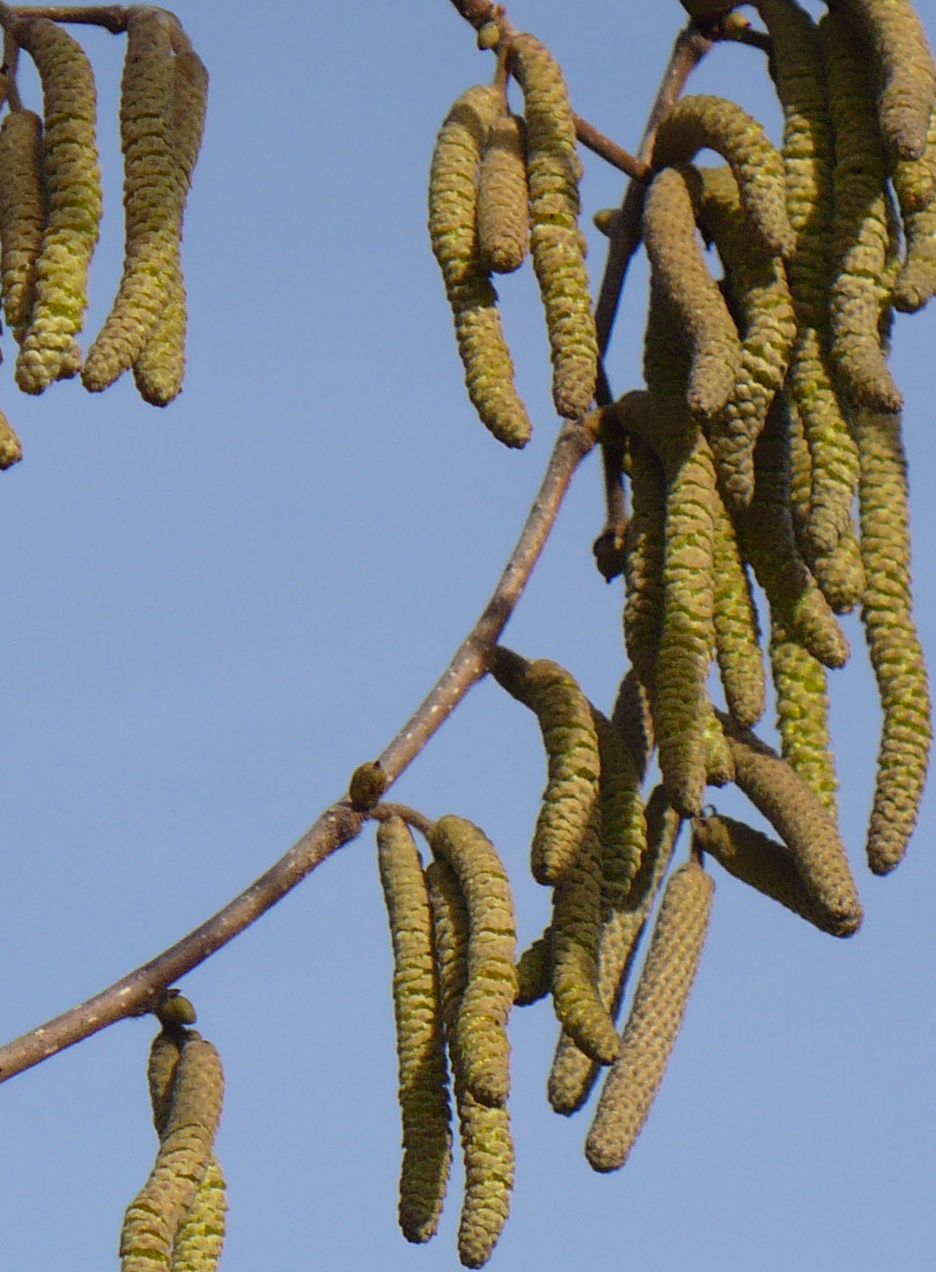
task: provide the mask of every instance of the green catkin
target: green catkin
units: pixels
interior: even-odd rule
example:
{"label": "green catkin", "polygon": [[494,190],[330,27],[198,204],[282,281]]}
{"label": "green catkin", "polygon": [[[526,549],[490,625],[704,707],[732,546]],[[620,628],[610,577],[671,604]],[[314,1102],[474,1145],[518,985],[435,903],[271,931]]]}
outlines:
{"label": "green catkin", "polygon": [[4,314],[8,326],[18,333],[27,326],[33,307],[38,260],[46,224],[47,213],[41,119],[35,112],[23,110],[8,113],[0,129],[0,271],[2,282]]}
{"label": "green catkin", "polygon": [[40,394],[54,381],[76,375],[81,362],[74,336],[81,330],[87,303],[88,267],[97,242],[102,211],[100,175],[96,142],[96,93],[92,66],[78,43],[54,21],[30,17],[15,26],[15,38],[34,60],[42,83],[44,103],[44,165],[48,212],[36,270],[35,296],[28,326],[24,332],[16,369],[16,383],[25,393]]}
{"label": "green catkin", "polygon": [[808,651],[826,667],[843,667],[849,655],[848,644],[831,610],[797,548],[789,502],[790,474],[789,421],[784,396],[778,395],[772,403],[765,428],[755,448],[755,496],[749,508],[740,514],[737,521],[741,546],[773,608]]}
{"label": "green catkin", "polygon": [[155,1114],[163,1120],[158,1153],[150,1178],[126,1211],[120,1242],[121,1272],[151,1272],[155,1265],[170,1267],[172,1245],[194,1201],[213,1154],[213,1145],[220,1117],[223,1094],[223,1073],[217,1050],[194,1031],[186,1031],[176,1063],[168,1109]]}
{"label": "green catkin", "polygon": [[573,868],[598,799],[600,766],[598,742],[591,705],[572,676],[557,664],[544,659],[528,663],[502,649],[492,669],[496,679],[509,693],[530,708],[538,717],[548,761],[548,778],[531,848],[531,866],[534,877],[542,884],[556,884]]}
{"label": "green catkin", "polygon": [[902,172],[900,165],[894,175],[894,188],[900,202],[906,243],[905,258],[894,285],[893,302],[896,309],[902,312],[915,312],[924,307],[936,292],[936,198],[931,198],[927,204],[920,199],[914,200],[912,182],[917,170],[921,169],[929,176],[931,184],[936,185],[936,110],[931,117],[927,140],[927,152],[923,159],[904,166],[914,171],[910,174]]}
{"label": "green catkin", "polygon": [[548,995],[551,989],[551,947],[550,932],[548,928],[543,935],[531,943],[520,956],[516,963],[517,985],[515,1006],[529,1006]]}
{"label": "green catkin", "polygon": [[749,220],[741,204],[738,188],[729,168],[702,170],[703,190],[699,212],[701,225],[712,237],[724,265],[738,309],[742,344],[741,365],[725,409],[709,423],[709,434],[721,491],[730,508],[747,505],[754,494],[753,448],[763,428],[770,403],[783,384],[796,332],[794,309],[783,263],[779,257],[766,255],[751,236]]}
{"label": "green catkin", "polygon": [[441,270],[453,315],[458,349],[464,367],[467,392],[483,423],[499,441],[510,447],[523,447],[530,439],[532,428],[527,411],[514,386],[512,359],[504,337],[494,287],[478,259],[477,219],[477,182],[484,142],[491,125],[503,109],[503,94],[493,86],[473,86],[455,102],[440,131],[433,154],[429,186],[429,229],[433,250]]}
{"label": "green catkin", "polygon": [[885,198],[886,164],[873,103],[873,89],[866,54],[846,13],[832,10],[821,17],[819,27],[828,79],[830,107],[835,136],[835,160],[834,277],[829,298],[831,329],[831,356],[844,391],[859,403],[875,410],[900,410],[903,398],[888,368],[879,333],[879,320],[883,301],[882,286],[888,247],[887,207]]}
{"label": "green catkin", "polygon": [[682,1021],[701,957],[712,906],[714,883],[698,862],[691,860],[675,871],[666,887],[647,956],[636,988],[634,1001],[622,1036],[621,1053],[607,1077],[586,1143],[586,1157],[595,1171],[608,1172],[624,1165],[645,1123],[665,1073]]}
{"label": "green catkin", "polygon": [[686,397],[692,358],[692,353],[679,313],[667,296],[660,281],[655,282],[651,279],[647,321],[644,338],[643,359],[643,372],[646,385],[649,391],[682,398]]}
{"label": "green catkin", "polygon": [[588,410],[595,392],[598,350],[588,276],[578,224],[581,164],[576,149],[575,122],[562,71],[546,48],[531,34],[519,34],[511,43],[512,68],[523,90],[526,116],[532,255],[545,312],[553,366],[553,400],[559,415],[576,419]]}
{"label": "green catkin", "polygon": [[524,262],[529,247],[529,194],[526,174],[524,121],[518,116],[505,114],[493,122],[485,144],[479,175],[477,216],[479,255],[483,267],[497,273],[515,272]]}
{"label": "green catkin", "polygon": [[692,349],[686,401],[694,413],[708,419],[722,411],[733,390],[741,363],[741,346],[736,326],[704,259],[696,230],[693,196],[699,183],[690,169],[667,168],[655,176],[647,192],[643,212],[643,236],[651,266],[653,286],[663,294],[685,332]]}
{"label": "green catkin", "polygon": [[463,818],[449,815],[436,821],[428,838],[434,853],[453,867],[464,895],[469,917],[468,978],[459,1013],[456,1033],[466,1087],[475,1099],[486,1105],[504,1105],[509,1092],[509,1042],[505,1026],[516,995],[516,919],[508,876],[492,844],[478,827]]}
{"label": "green catkin", "polygon": [[619,1040],[614,1023],[598,991],[598,951],[602,917],[602,849],[600,837],[600,815],[596,812],[588,828],[582,849],[572,869],[554,889],[551,930],[552,987],[555,1012],[564,1030],[588,1057],[599,1064],[610,1064],[618,1054]]}
{"label": "green catkin", "polygon": [[666,482],[661,463],[648,443],[635,434],[628,437],[632,507],[625,538],[625,566],[626,598],[623,616],[625,643],[628,655],[645,697],[652,687],[663,622],[663,576]]}
{"label": "green catkin", "polygon": [[733,757],[724,735],[724,731],[711,701],[707,697],[705,722],[703,733],[706,779],[707,783],[721,788],[735,781],[735,767]]}
{"label": "green catkin", "polygon": [[171,137],[175,161],[174,173],[178,190],[178,231],[175,239],[177,259],[166,280],[167,292],[166,304],[133,366],[135,383],[143,399],[152,405],[167,406],[181,391],[185,373],[186,297],[181,258],[181,243],[183,215],[202,141],[207,106],[208,74],[203,62],[193,50],[184,50],[176,55],[173,66]]}
{"label": "green catkin", "polygon": [[894,164],[891,175],[894,192],[897,198],[904,226],[909,230],[909,223],[914,215],[930,206],[936,196],[936,109],[931,112],[927,130],[925,154],[918,160],[901,160]]}
{"label": "green catkin", "polygon": [[[603,889],[603,919],[599,941],[598,970],[599,995],[613,1019],[617,1018],[629,975],[649,913],[670,863],[681,824],[680,816],[669,807],[662,786],[657,786],[645,808],[645,833],[647,846],[639,870],[626,894]],[[563,1031],[558,1042],[548,1081],[548,1099],[556,1113],[571,1115],[585,1103],[601,1068],[575,1044],[571,1037]]]}
{"label": "green catkin", "polygon": [[743,822],[726,816],[712,815],[697,819],[693,826],[693,848],[709,854],[724,868],[737,879],[779,903],[823,931],[839,936],[850,934],[841,930],[840,916],[822,909],[804,883],[794,856],[787,847]]}
{"label": "green catkin", "polygon": [[833,818],[837,815],[836,796],[837,782],[828,724],[829,704],[826,671],[790,634],[775,614],[771,619],[770,658],[775,696],[778,729],[781,739],[781,755],[817,795]]}
{"label": "green catkin", "polygon": [[936,71],[924,28],[910,0],[841,0],[842,18],[850,22],[856,21],[862,26],[877,68],[879,83],[878,109],[880,129],[895,157],[910,160],[921,158],[925,150],[927,126],[936,98]]}
{"label": "green catkin", "polygon": [[617,730],[607,718],[595,709],[593,713],[598,738],[600,759],[601,863],[603,909],[613,908],[630,890],[646,851],[646,825],[640,779],[628,749]]}
{"label": "green catkin", "polygon": [[180,1228],[174,1245],[171,1272],[215,1272],[219,1264],[225,1236],[225,1219],[227,1208],[225,1179],[218,1160],[212,1155],[191,1207]]}
{"label": "green catkin", "polygon": [[749,577],[739,547],[733,525],[719,499],[714,506],[713,530],[714,608],[715,654],[729,712],[739,723],[749,727],[761,719],[765,706],[765,682],[764,665],[759,642],[759,623]]}
{"label": "green catkin", "polygon": [[853,527],[849,525],[841,535],[838,543],[831,553],[814,557],[810,562],[812,571],[833,612],[840,614],[849,613],[859,605],[865,588],[865,578],[858,540]]}
{"label": "green catkin", "polygon": [[917,819],[925,784],[932,733],[931,704],[923,653],[912,616],[907,472],[899,416],[857,412],[854,421],[861,457],[859,496],[862,555],[867,581],[862,607],[862,619],[884,715],[867,846],[869,863],[875,874],[886,874],[901,862]]}
{"label": "green catkin", "polygon": [[727,739],[735,761],[737,785],[767,819],[794,856],[805,885],[817,905],[829,916],[838,936],[852,935],[861,924],[863,913],[844,847],[835,821],[817,795],[789,764],[753,734],[732,724],[727,717],[721,717]]}
{"label": "green catkin", "polygon": [[394,955],[393,993],[398,1055],[399,1099],[402,1116],[403,1165],[401,1170],[399,1217],[401,1229],[408,1242],[425,1242],[435,1234],[444,1202],[451,1161],[451,1131],[443,1032],[428,893],[419,853],[407,824],[396,815],[381,823],[377,833],[378,864],[389,919]]}
{"label": "green catkin", "polygon": [[504,1107],[491,1107],[476,1101],[467,1084],[458,1037],[458,1022],[469,977],[469,915],[458,877],[445,860],[435,860],[428,865],[426,875],[432,912],[444,1028],[452,1066],[454,1091],[459,1118],[465,1173],[465,1191],[458,1236],[459,1257],[464,1267],[479,1268],[489,1260],[508,1216],[515,1171],[515,1160],[508,1110]]}
{"label": "green catkin", "polygon": [[794,249],[794,236],[787,213],[782,160],[760,124],[733,102],[709,95],[690,95],[679,100],[658,131],[653,154],[654,167],[691,161],[700,150],[709,148],[722,155],[734,173],[751,229],[769,255],[788,256]]}
{"label": "green catkin", "polygon": [[184,196],[180,187],[172,124],[174,77],[171,15],[155,7],[144,6],[131,10],[127,23],[127,47],[121,86],[120,127],[124,165],[125,253],[122,279],[110,313],[89,351],[81,377],[86,388],[93,392],[103,391],[136,362],[161,316],[173,322],[178,303],[177,288],[171,288],[179,269],[179,240]]}
{"label": "green catkin", "polygon": [[651,707],[648,693],[635,671],[632,667],[621,682],[612,713],[611,724],[627,750],[638,782],[642,785],[655,747]]}

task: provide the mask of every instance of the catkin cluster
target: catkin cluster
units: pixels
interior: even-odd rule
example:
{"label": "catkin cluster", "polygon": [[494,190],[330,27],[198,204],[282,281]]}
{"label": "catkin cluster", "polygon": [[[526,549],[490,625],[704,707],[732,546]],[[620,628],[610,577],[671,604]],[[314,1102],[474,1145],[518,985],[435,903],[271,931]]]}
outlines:
{"label": "catkin cluster", "polygon": [[[508,447],[523,447],[531,437],[532,425],[514,381],[514,367],[503,329],[491,273],[513,273],[531,253],[542,301],[553,366],[552,393],[558,414],[575,420],[587,411],[594,396],[597,371],[597,344],[582,235],[578,227],[581,163],[577,151],[574,119],[562,70],[540,41],[526,33],[501,42],[495,25],[489,24],[498,35],[499,71],[493,84],[472,87],[454,103],[438,136],[431,164],[429,192],[429,227],[432,246],[442,271],[470,399],[484,425]],[[502,77],[509,67],[523,90],[524,115],[511,114]]]}
{"label": "catkin cluster", "polygon": [[[118,296],[101,332],[84,358],[77,341],[87,310],[89,268],[99,236],[103,207],[97,144],[97,94],[93,68],[79,43],[55,20],[25,13],[6,29],[7,47],[4,86],[7,111],[0,126],[0,291],[5,319],[19,346],[15,376],[20,390],[38,395],[57,381],[80,375],[87,389],[99,392],[131,368],[140,394],[151,404],[166,405],[180,392],[184,375],[186,310],[180,251],[183,213],[201,143],[207,98],[208,74],[173,14],[152,6],[132,6],[125,10],[127,52],[121,91],[120,126],[125,165],[124,203],[126,216],[125,264]],[[23,107],[15,78],[18,54],[28,54],[39,75],[43,100],[41,114]],[[5,418],[0,415],[0,468],[21,458],[21,447]]]}
{"label": "catkin cluster", "polygon": [[148,1066],[148,1085],[159,1146],[151,1176],[126,1210],[120,1241],[121,1272],[151,1272],[155,1266],[174,1272],[216,1272],[224,1243],[226,1206],[225,1180],[213,1148],[221,1113],[224,1083],[220,1058],[215,1047],[187,1025],[195,1018],[186,999],[169,999],[170,1010],[162,1017],[163,1028],[152,1043]]}

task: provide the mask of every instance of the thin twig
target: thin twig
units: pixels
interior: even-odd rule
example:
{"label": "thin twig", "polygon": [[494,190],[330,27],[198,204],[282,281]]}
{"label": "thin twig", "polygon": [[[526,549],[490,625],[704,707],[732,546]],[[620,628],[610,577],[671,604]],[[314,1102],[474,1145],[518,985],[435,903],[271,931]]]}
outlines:
{"label": "thin twig", "polygon": [[13,7],[4,5],[5,12],[0,12],[0,24],[6,25],[9,20],[17,20],[21,18],[43,18],[66,24],[88,24],[102,27],[115,34],[123,33],[126,29],[128,10],[125,6],[36,6]]}
{"label": "thin twig", "polygon": [[[332,805],[288,852],[259,879],[206,922],[164,952],[83,1003],[0,1048],[0,1084],[121,1019],[150,1011],[167,987],[198,966],[253,923],[312,872],[327,857],[358,834],[365,819],[344,801]],[[556,442],[544,479],[518,542],[485,609],[434,689],[379,759],[390,785],[412,762],[474,684],[486,673],[488,657],[516,606],[548,538],[573,475],[596,441],[587,420],[565,423]]]}
{"label": "thin twig", "polygon": [[635,180],[645,181],[649,172],[649,166],[605,135],[587,120],[575,113],[574,118],[577,138],[586,147],[610,164]]}

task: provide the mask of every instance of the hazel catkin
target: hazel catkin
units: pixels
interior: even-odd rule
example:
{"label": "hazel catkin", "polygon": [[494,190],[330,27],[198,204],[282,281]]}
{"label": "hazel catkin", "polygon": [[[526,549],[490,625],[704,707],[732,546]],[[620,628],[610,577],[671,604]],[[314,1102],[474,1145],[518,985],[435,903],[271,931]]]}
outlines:
{"label": "hazel catkin", "polygon": [[0,129],[0,275],[2,282],[4,316],[9,327],[21,335],[29,321],[34,301],[38,261],[46,225],[47,209],[42,120],[35,112],[23,110],[8,112]]}

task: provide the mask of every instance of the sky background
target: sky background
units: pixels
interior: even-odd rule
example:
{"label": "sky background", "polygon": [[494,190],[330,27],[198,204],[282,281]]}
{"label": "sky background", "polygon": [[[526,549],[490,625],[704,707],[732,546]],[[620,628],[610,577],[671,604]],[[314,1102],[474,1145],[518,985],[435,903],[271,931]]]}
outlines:
{"label": "sky background", "polygon": [[[11,1039],[99,990],[194,928],[277,859],[403,724],[476,618],[518,534],[555,438],[545,337],[530,267],[501,287],[505,321],[536,435],[524,453],[504,452],[477,422],[464,391],[444,293],[425,230],[425,184],[434,136],[453,99],[492,68],[449,3],[248,6],[207,0],[178,11],[212,75],[208,131],[185,226],[191,357],[184,396],[163,413],[140,402],[129,377],[94,399],[73,381],[30,400],[13,386],[13,342],[5,336],[0,401],[23,437],[26,461],[0,478],[5,624],[0,742],[4,1034]],[[594,1176],[581,1153],[590,1115],[557,1118],[543,1096],[557,1026],[546,1002],[513,1016],[517,1193],[492,1268],[642,1267],[651,1271],[930,1269],[936,1261],[934,1205],[934,799],[928,799],[906,863],[879,881],[862,864],[880,717],[857,621],[849,618],[853,665],[833,677],[833,720],[842,786],[842,823],[865,901],[866,924],[854,940],[836,943],[719,872],[711,934],[682,1035],[649,1124],[623,1172]],[[457,1167],[439,1236],[424,1250],[408,1246],[396,1227],[399,1139],[389,940],[370,834],[365,834],[182,984],[226,1062],[227,1105],[219,1143],[231,1204],[224,1272],[453,1269],[462,1177]],[[125,1021],[4,1086],[0,1216],[7,1265],[31,1270],[113,1268],[123,1209],[146,1178],[156,1148],[144,1083],[151,1020]],[[549,899],[528,877],[528,845],[545,772],[536,722],[493,685],[479,685],[393,792],[433,817],[452,811],[480,823],[499,847],[514,880],[523,944],[542,931]],[[624,670],[620,580],[608,587],[593,568],[590,545],[603,523],[598,455],[585,464],[505,641],[524,655],[557,659],[608,709]],[[511,18],[546,41],[565,68],[576,110],[633,149],[683,11],[678,5],[514,0]],[[913,492],[916,612],[932,666],[936,664],[935,313],[897,321],[893,367],[904,392]],[[106,214],[93,273],[89,334],[102,324],[119,279],[122,251],[117,99],[123,39],[80,30],[98,72]],[[692,88],[735,96],[776,132],[778,116],[758,51],[728,46],[713,53]],[[645,277],[642,261],[633,268],[608,367],[616,393],[638,385]],[[604,259],[590,213],[619,201],[623,178],[589,155],[582,193],[595,282]],[[920,0],[923,18],[936,29],[935,0]],[[719,793],[718,808],[740,813],[742,803]]]}

